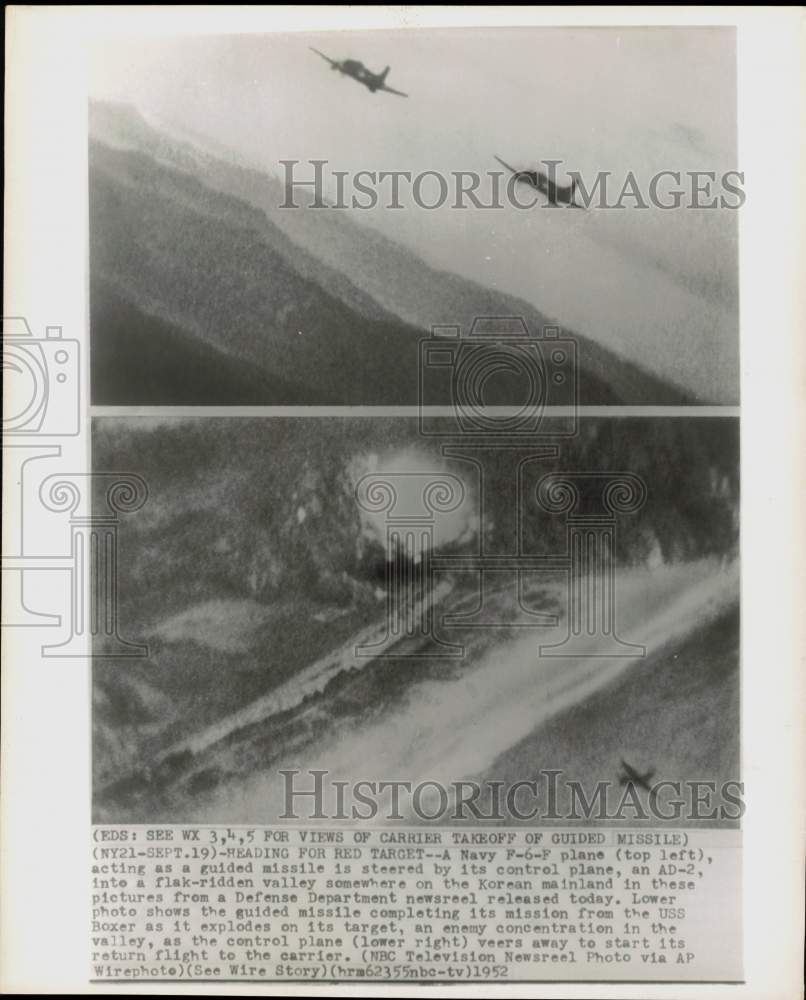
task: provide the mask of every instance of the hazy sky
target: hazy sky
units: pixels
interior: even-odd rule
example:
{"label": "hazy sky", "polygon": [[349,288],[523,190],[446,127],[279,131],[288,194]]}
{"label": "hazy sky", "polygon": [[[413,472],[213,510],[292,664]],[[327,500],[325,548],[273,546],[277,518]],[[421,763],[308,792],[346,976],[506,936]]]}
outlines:
{"label": "hazy sky", "polygon": [[[258,168],[281,175],[281,159],[325,159],[336,170],[497,170],[494,153],[519,166],[553,158],[591,178],[597,170],[633,171],[644,184],[659,170],[735,170],[735,39],[731,29],[698,28],[520,29],[505,28],[196,37],[108,41],[98,48],[92,71],[91,96],[131,102],[149,117],[199,132],[228,147]],[[447,210],[352,213],[415,249],[430,262],[529,299],[543,311],[677,381],[726,394],[729,387],[695,355],[705,332],[720,364],[735,361],[736,213],[728,211],[522,212],[512,208],[490,212]],[[408,99],[370,91],[335,72],[308,48],[311,44],[334,58],[359,58],[375,72],[390,64],[389,85],[410,94]],[[664,344],[683,342],[683,353],[674,358]]]}
{"label": "hazy sky", "polygon": [[[188,37],[105,43],[97,53],[92,76],[92,95],[131,101],[146,111],[173,118],[234,147],[264,167],[276,168],[278,158],[323,156],[337,163],[404,168],[488,168],[491,150],[515,159],[562,158],[582,169],[629,167],[638,170],[657,151],[642,148],[651,136],[656,147],[689,139],[713,156],[734,166],[735,102],[733,31],[718,29],[613,29],[531,29],[335,32],[325,34]],[[326,63],[308,50],[311,44],[337,59],[358,58],[376,72],[391,64],[389,84],[410,94],[409,100],[369,92],[354,82],[331,73]],[[625,149],[623,139],[631,135],[634,141]]]}

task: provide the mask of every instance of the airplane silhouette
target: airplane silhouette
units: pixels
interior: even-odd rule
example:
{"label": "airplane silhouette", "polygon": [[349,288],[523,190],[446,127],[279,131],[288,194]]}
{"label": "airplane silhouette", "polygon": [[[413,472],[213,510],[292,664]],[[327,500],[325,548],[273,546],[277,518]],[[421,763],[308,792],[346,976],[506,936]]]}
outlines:
{"label": "airplane silhouette", "polygon": [[572,181],[571,186],[563,186],[555,184],[544,172],[535,170],[520,170],[513,167],[494,154],[495,159],[510,171],[517,180],[533,188],[539,192],[546,195],[550,203],[555,205],[559,203],[582,210],[583,206],[575,204],[574,198],[576,187],[576,181]]}
{"label": "airplane silhouette", "polygon": [[328,62],[333,70],[337,70],[343,75],[348,76],[367,87],[370,92],[384,91],[398,96],[409,97],[404,93],[396,90],[386,85],[385,81],[390,69],[389,65],[380,73],[373,73],[359,60],[347,59],[340,61],[332,59],[315,48],[309,47],[312,51]]}
{"label": "airplane silhouette", "polygon": [[652,791],[649,782],[655,773],[654,769],[650,769],[646,773],[642,774],[622,759],[621,762],[622,772],[619,777],[619,781],[621,785],[633,784],[633,786],[639,785],[647,791]]}

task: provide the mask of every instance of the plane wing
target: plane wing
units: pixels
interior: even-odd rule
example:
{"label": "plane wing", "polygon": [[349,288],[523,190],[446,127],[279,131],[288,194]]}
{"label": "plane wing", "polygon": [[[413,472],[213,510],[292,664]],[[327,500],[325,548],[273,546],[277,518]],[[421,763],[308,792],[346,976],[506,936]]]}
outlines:
{"label": "plane wing", "polygon": [[642,774],[622,759],[622,767],[625,773],[621,779],[621,783],[624,784],[631,781],[640,785],[648,790],[650,789],[649,782],[653,777],[655,773],[655,768],[650,768],[646,773]]}
{"label": "plane wing", "polygon": [[384,84],[383,86],[378,89],[388,92],[395,95],[404,97],[408,97],[409,95],[391,88]]}
{"label": "plane wing", "polygon": [[626,773],[628,777],[634,780],[638,780],[640,776],[638,772],[632,767],[622,758],[621,763],[623,769]]}
{"label": "plane wing", "polygon": [[501,158],[494,154],[494,158],[501,164],[505,167],[512,173],[516,175],[520,172],[505,162]]}
{"label": "plane wing", "polygon": [[332,59],[317,49],[309,47],[310,51],[312,51],[328,62],[332,66],[338,65],[337,61]]}

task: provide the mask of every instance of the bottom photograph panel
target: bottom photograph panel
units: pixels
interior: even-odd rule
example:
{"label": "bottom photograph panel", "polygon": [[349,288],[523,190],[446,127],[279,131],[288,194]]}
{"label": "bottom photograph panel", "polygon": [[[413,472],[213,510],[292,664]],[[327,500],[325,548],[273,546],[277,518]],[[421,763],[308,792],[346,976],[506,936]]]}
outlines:
{"label": "bottom photograph panel", "polygon": [[425,426],[416,418],[99,417],[93,421],[94,521],[109,514],[109,481],[139,476],[146,501],[133,510],[115,507],[116,528],[103,587],[112,614],[95,639],[93,669],[93,819],[100,824],[266,824],[387,827],[738,827],[743,809],[739,769],[739,427],[735,418],[582,418],[574,434],[547,419],[537,435],[496,435],[492,424],[470,434],[451,420]]}

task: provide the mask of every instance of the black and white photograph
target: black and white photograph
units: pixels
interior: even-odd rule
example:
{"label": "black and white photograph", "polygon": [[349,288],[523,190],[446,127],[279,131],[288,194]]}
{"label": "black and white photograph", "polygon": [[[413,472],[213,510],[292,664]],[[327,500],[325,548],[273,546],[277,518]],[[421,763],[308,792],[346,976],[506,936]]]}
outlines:
{"label": "black and white photograph", "polygon": [[[639,910],[663,888],[697,890],[707,862],[713,888],[686,926],[699,937],[680,977],[726,980],[741,973],[735,920],[713,923],[714,906],[733,906],[740,886],[735,845],[744,812],[740,746],[738,211],[746,199],[737,162],[735,32],[725,27],[348,32],[107,39],[93,51],[88,114],[90,346],[94,518],[121,508],[102,471],[114,469],[143,497],[118,519],[113,542],[90,542],[86,557],[103,570],[87,610],[105,623],[92,634],[92,818],[103,825],[210,825],[209,845],[151,874],[161,899],[183,904],[208,888],[243,889],[218,901],[268,903],[268,913],[311,921],[261,940],[254,921],[266,908],[240,909],[243,946],[269,941],[266,966],[229,964],[230,977],[257,981],[300,977],[350,930],[352,946],[329,952],[331,979],[434,977],[512,978],[520,961],[533,981],[554,952],[581,980],[599,977],[602,963],[641,961],[631,978],[672,978],[661,916],[685,909]],[[517,903],[491,940],[469,911],[429,908],[474,885],[463,903]],[[147,910],[137,918],[151,960],[201,960],[207,952],[166,946],[148,932]],[[381,874],[404,874],[405,909],[394,894],[360,897]],[[387,916],[400,937],[370,937],[345,916]],[[640,830],[655,846],[694,842],[689,854],[629,853]],[[112,883],[95,876],[96,912],[117,899]],[[122,971],[97,948],[96,975],[109,981]],[[454,853],[367,844],[441,844],[453,836]],[[419,917],[462,915],[460,923],[411,923]],[[310,846],[347,837],[366,848]],[[721,836],[719,857],[704,854],[713,831]],[[297,848],[254,846],[292,836]],[[716,959],[720,934],[732,958]]]}
{"label": "black and white photograph", "polygon": [[[147,645],[149,657],[129,662],[104,657],[104,636],[98,640],[93,677],[94,814],[98,822],[276,823],[294,787],[310,788],[317,768],[335,781],[537,779],[551,767],[587,788],[610,781],[615,811],[627,779],[634,777],[643,797],[654,781],[691,776],[721,788],[739,781],[738,426],[735,418],[585,418],[572,442],[553,435],[551,420],[520,449],[486,448],[454,444],[447,459],[441,439],[424,437],[415,418],[117,418],[94,421],[93,449],[96,466],[135,468],[149,484],[149,500],[120,526],[119,618],[129,641]],[[443,818],[477,824],[481,816],[455,809]],[[418,820],[417,812],[387,817],[379,801],[377,819]],[[597,817],[634,821],[640,801],[622,814]],[[591,822],[597,815],[570,815],[563,795],[563,818]],[[281,772],[295,767],[301,771],[295,787]],[[662,805],[677,827],[688,820]],[[737,820],[735,808],[712,821]]]}
{"label": "black and white photograph", "polygon": [[[437,327],[457,327],[465,337],[477,316],[522,316],[531,337],[554,325],[577,341],[580,404],[736,404],[738,400],[738,211],[745,197],[737,165],[735,33],[731,28],[638,28],[408,31],[104,40],[93,52],[89,114],[89,197],[92,402],[98,404],[417,405],[418,344]],[[503,401],[490,386],[487,402]]]}
{"label": "black and white photograph", "polygon": [[802,559],[803,385],[803,12],[794,8],[303,5],[12,7],[7,11],[3,469],[0,988],[12,994],[145,993],[292,996],[514,996],[735,1000],[802,1000],[804,784]]}

